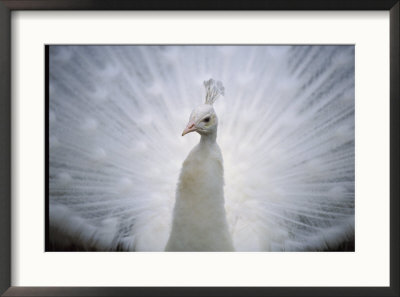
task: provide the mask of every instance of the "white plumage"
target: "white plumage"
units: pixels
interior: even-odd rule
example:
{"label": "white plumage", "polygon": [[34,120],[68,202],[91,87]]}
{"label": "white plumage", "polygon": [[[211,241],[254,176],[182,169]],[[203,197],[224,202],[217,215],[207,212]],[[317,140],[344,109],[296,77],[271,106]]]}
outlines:
{"label": "white plumage", "polygon": [[233,245],[226,217],[223,188],[224,184],[223,171],[223,161],[220,149],[216,142],[218,119],[212,106],[219,94],[223,92],[223,85],[211,79],[205,82],[206,90],[205,104],[198,106],[192,113],[188,124],[182,135],[196,131],[202,136],[199,143],[189,154],[182,166],[177,188],[171,233],[166,247],[166,251],[234,251]]}
{"label": "white plumage", "polygon": [[[121,250],[144,251],[182,250],[256,251],[336,250],[354,241],[354,46],[50,46],[49,179],[49,241],[51,250]],[[224,82],[226,96],[214,103],[216,96],[194,110],[190,117],[219,114],[217,145],[204,130],[200,142],[195,134],[180,137],[191,110],[207,98],[202,82],[212,76]],[[223,92],[223,85],[216,85],[217,92]]]}

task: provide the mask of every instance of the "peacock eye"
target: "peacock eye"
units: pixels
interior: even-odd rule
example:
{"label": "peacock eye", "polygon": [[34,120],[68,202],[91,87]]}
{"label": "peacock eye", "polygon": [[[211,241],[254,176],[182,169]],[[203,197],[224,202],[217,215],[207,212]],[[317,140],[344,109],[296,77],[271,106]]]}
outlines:
{"label": "peacock eye", "polygon": [[210,117],[206,117],[206,118],[202,120],[205,122],[209,122],[210,121]]}

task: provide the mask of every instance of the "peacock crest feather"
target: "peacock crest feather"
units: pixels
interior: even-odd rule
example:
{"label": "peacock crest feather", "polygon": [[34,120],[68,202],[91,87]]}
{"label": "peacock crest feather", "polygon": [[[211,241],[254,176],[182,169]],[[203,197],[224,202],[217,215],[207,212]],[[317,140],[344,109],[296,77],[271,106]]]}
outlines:
{"label": "peacock crest feather", "polygon": [[220,95],[224,95],[224,87],[221,81],[216,81],[213,79],[209,79],[208,81],[204,81],[204,85],[206,89],[205,105],[206,104],[213,105]]}

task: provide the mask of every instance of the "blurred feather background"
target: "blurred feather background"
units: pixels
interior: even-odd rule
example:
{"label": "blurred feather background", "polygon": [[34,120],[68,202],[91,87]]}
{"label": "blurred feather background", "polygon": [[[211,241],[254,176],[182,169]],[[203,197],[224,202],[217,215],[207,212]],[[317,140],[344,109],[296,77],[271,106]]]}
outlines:
{"label": "blurred feather background", "polygon": [[225,94],[214,105],[219,121],[217,141],[224,157],[225,179],[225,208],[236,251],[313,251],[354,250],[354,46],[59,46],[51,45],[49,52],[49,229],[48,248],[54,251],[90,250],[163,251],[171,228],[176,185],[183,160],[200,138],[196,135],[180,137],[191,110],[204,101],[203,81],[212,77],[224,82]]}

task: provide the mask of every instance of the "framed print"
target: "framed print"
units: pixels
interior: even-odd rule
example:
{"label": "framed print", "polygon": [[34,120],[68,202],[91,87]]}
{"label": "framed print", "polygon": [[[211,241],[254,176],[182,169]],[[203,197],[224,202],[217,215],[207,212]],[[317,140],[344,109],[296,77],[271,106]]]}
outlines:
{"label": "framed print", "polygon": [[2,1],[1,5],[2,39],[1,48],[1,138],[3,145],[1,156],[2,266],[1,291],[4,296],[106,296],[166,295],[275,296],[340,296],[399,295],[398,284],[398,135],[399,1],[301,2],[202,3],[101,1],[94,3],[82,1]]}

